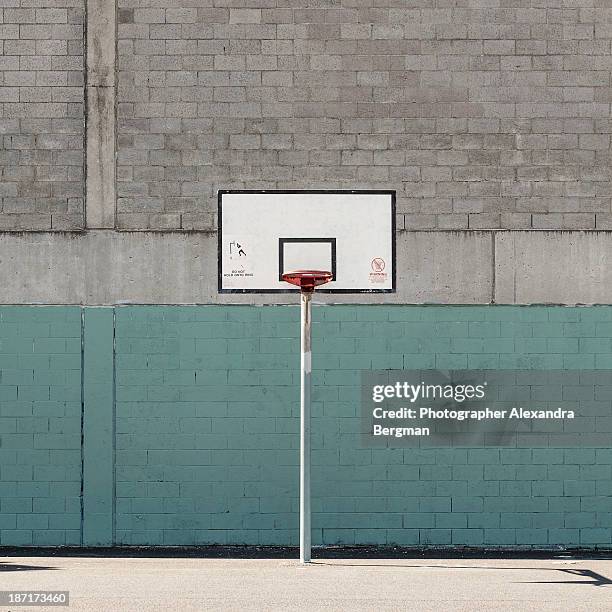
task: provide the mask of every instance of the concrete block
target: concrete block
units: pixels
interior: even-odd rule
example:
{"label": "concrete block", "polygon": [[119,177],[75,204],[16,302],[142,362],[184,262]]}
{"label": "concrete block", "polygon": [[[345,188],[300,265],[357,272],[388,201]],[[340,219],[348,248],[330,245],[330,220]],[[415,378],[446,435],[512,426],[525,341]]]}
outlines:
{"label": "concrete block", "polygon": [[83,380],[84,384],[83,395],[85,406],[83,426],[84,441],[83,474],[84,479],[83,498],[83,543],[90,545],[109,545],[113,543],[113,452],[114,413],[113,398],[114,388],[113,338],[114,314],[112,309],[89,309],[84,312],[84,329],[85,347]]}
{"label": "concrete block", "polygon": [[86,226],[92,228],[114,228],[115,218],[115,118],[114,114],[115,94],[114,87],[89,86],[87,89],[88,125],[87,156],[87,189],[86,212]]}
{"label": "concrete block", "polygon": [[115,79],[115,45],[109,43],[115,36],[115,7],[105,0],[87,0],[87,84],[91,85],[108,87],[114,85]]}
{"label": "concrete block", "polygon": [[495,303],[545,303],[578,304],[609,303],[612,299],[612,273],[608,266],[602,265],[612,254],[612,240],[608,232],[499,232],[495,238]]}

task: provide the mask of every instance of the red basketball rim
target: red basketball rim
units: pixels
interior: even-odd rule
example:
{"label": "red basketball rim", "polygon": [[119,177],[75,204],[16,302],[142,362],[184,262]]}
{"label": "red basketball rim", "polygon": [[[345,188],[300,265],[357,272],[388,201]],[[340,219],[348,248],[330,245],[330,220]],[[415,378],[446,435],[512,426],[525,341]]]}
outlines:
{"label": "red basketball rim", "polygon": [[318,270],[298,270],[283,274],[282,277],[283,280],[300,288],[302,292],[310,292],[314,291],[315,287],[325,284],[333,280],[333,276],[331,272]]}

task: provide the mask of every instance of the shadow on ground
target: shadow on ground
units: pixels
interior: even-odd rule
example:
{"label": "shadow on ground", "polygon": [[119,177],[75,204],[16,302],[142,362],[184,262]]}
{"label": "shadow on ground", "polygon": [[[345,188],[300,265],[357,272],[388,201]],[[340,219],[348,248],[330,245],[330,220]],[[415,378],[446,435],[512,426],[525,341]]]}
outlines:
{"label": "shadow on ground", "polygon": [[49,570],[55,570],[59,568],[48,566],[36,566],[30,565],[16,564],[4,561],[0,561],[0,572],[9,572],[26,571]]}
{"label": "shadow on ground", "polygon": [[386,564],[382,565],[376,564],[352,563],[348,564],[342,563],[326,563],[322,561],[314,561],[313,564],[318,565],[326,565],[332,567],[367,567],[386,568],[390,567],[399,568],[418,568],[441,569],[449,569],[460,570],[465,569],[472,570],[476,569],[483,570],[512,571],[511,570],[560,572],[592,579],[590,580],[556,580],[534,581],[521,581],[522,584],[579,584],[593,586],[605,586],[612,585],[611,579],[590,569],[574,568],[569,568],[509,567],[472,565],[468,566],[446,565],[428,565]]}
{"label": "shadow on ground", "polygon": [[612,580],[592,570],[587,569],[569,568],[556,568],[556,571],[561,571],[573,575],[582,576],[593,580],[575,580],[543,581],[528,581],[522,582],[528,584],[549,584],[553,583],[562,584],[581,584],[595,586],[607,586],[612,585]]}

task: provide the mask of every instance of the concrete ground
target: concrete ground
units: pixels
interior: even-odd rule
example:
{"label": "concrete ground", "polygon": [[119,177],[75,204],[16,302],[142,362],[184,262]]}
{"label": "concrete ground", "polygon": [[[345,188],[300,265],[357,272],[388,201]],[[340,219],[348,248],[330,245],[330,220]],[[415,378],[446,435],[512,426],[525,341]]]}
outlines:
{"label": "concrete ground", "polygon": [[418,611],[565,611],[612,611],[612,558],[574,559],[570,558],[536,559],[435,559],[317,560],[308,566],[301,566],[297,561],[284,559],[136,558],[64,557],[8,557],[0,557],[0,590],[70,590],[70,607],[18,608],[25,610],[139,611],[254,610],[311,611],[316,610],[351,611],[413,610]]}

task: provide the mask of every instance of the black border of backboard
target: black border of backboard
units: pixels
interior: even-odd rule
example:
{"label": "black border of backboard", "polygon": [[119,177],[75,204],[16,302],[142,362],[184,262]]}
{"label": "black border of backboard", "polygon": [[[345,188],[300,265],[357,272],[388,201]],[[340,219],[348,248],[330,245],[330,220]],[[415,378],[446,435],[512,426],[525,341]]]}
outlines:
{"label": "black border of backboard", "polygon": [[331,248],[331,265],[332,281],[334,281],[336,277],[336,238],[299,238],[279,238],[279,281],[283,280],[282,276],[284,267],[284,245],[287,243],[329,243]]}
{"label": "black border of backboard", "polygon": [[218,293],[227,294],[274,294],[297,293],[300,289],[222,289],[222,282],[222,195],[227,194],[272,194],[276,195],[283,194],[360,194],[391,195],[392,262],[393,266],[392,275],[392,287],[388,289],[317,289],[317,293],[338,294],[359,294],[396,293],[396,265],[396,190],[278,190],[218,189],[217,194],[218,205],[217,210],[217,217],[218,229],[217,233],[218,277]]}

